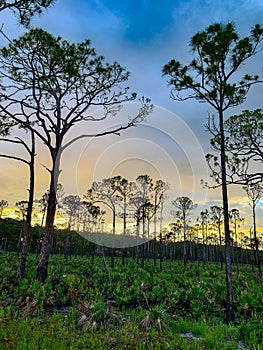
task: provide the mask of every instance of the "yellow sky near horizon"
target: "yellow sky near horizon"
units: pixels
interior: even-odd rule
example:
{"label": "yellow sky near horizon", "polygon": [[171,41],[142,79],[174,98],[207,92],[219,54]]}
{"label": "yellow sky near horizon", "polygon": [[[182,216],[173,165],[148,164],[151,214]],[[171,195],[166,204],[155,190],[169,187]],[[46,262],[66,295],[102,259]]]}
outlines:
{"label": "yellow sky near horizon", "polygon": [[[61,163],[61,173],[59,181],[64,186],[66,194],[78,194],[81,198],[94,181],[100,181],[111,176],[120,175],[133,181],[140,175],[149,174],[154,180],[161,179],[169,184],[171,188],[167,192],[168,198],[164,206],[164,220],[167,224],[173,219],[170,212],[172,208],[170,202],[180,196],[187,196],[199,205],[191,217],[193,221],[198,213],[211,205],[221,205],[221,194],[220,189],[214,190],[208,190],[201,185],[201,179],[209,180],[209,174],[205,160],[205,152],[200,142],[189,126],[177,115],[163,108],[155,106],[154,112],[149,116],[146,121],[134,128],[124,131],[121,136],[111,135],[101,138],[85,138],[74,143],[63,151]],[[8,159],[1,159],[0,178],[0,188],[1,198],[9,201],[10,205],[14,206],[16,201],[26,200],[28,195],[27,189],[29,180],[28,167],[24,164]],[[36,185],[35,198],[40,198],[49,186],[49,174],[43,165],[50,167],[50,159],[46,147],[38,141],[37,147],[36,168]],[[133,103],[124,108],[119,117],[113,117],[99,125],[97,124],[89,130],[84,129],[83,124],[77,125],[68,135],[66,141],[84,133],[89,133],[101,131],[118,126],[120,122],[127,120],[127,116],[135,115],[139,104]],[[240,211],[242,216],[246,216],[246,222],[248,227],[252,225],[251,210],[244,192],[240,186],[229,186],[229,209],[237,207]],[[22,156],[26,156],[25,152],[5,142],[1,144],[1,152]],[[262,209],[259,205],[257,212],[258,226],[263,227]]]}

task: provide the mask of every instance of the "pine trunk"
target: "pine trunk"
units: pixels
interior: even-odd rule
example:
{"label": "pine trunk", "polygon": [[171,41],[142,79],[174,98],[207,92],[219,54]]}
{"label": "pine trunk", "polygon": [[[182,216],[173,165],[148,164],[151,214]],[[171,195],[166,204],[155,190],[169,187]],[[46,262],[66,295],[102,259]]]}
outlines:
{"label": "pine trunk", "polygon": [[225,141],[223,119],[223,112],[219,110],[219,115],[220,135],[221,139],[220,156],[221,164],[222,186],[223,210],[224,219],[225,237],[225,249],[226,271],[226,286],[227,290],[226,311],[226,319],[227,323],[234,321],[235,317],[234,313],[234,309],[232,279],[232,273],[231,250],[231,240],[229,224],[229,220],[228,197],[226,176],[226,168],[225,145]]}
{"label": "pine trunk", "polygon": [[43,283],[46,281],[48,273],[48,267],[49,259],[51,252],[52,244],[52,240],[54,228],[54,224],[56,209],[56,191],[58,180],[58,176],[56,176],[54,169],[51,173],[51,180],[47,208],[46,220],[43,240],[40,253],[40,257],[38,266],[37,271],[37,280]]}
{"label": "pine trunk", "polygon": [[31,143],[30,160],[29,167],[30,175],[30,179],[29,192],[28,203],[24,233],[22,249],[21,256],[19,272],[19,279],[23,279],[25,276],[26,265],[29,248],[30,240],[31,222],[33,207],[34,196],[35,178],[34,162],[35,160],[35,137],[33,132],[31,130],[31,139],[32,145]]}

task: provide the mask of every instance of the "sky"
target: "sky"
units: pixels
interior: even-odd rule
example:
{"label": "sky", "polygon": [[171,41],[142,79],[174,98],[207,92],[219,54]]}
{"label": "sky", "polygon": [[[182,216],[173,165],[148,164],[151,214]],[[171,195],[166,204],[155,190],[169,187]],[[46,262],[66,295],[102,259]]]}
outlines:
{"label": "sky", "polygon": [[[90,39],[98,54],[103,55],[108,62],[117,61],[131,73],[129,81],[130,90],[137,92],[139,96],[149,97],[154,105],[154,110],[140,126],[126,131],[119,137],[115,135],[102,139],[91,139],[75,144],[65,152],[62,162],[61,180],[68,194],[76,193],[82,195],[91,185],[92,181],[99,181],[104,178],[119,174],[133,180],[139,175],[149,173],[154,179],[161,178],[170,184],[165,212],[167,222],[172,220],[170,213],[171,207],[170,202],[178,196],[190,196],[198,205],[195,214],[214,204],[220,204],[220,191],[204,189],[200,183],[201,179],[210,180],[204,157],[210,150],[209,143],[210,135],[204,128],[210,110],[208,105],[191,100],[180,102],[172,100],[166,78],[162,76],[162,67],[173,58],[186,63],[192,59],[189,43],[191,37],[197,32],[216,22],[234,22],[241,36],[248,35],[252,25],[263,22],[263,0],[151,0],[126,0],[120,1],[110,0],[56,0],[53,6],[40,16],[33,19],[32,26],[40,27],[53,34],[73,42],[79,42]],[[1,160],[0,175],[1,198],[8,199],[11,205],[27,196],[28,174],[25,166],[21,166],[10,160]],[[38,152],[36,197],[40,197],[48,186],[48,175],[41,163],[48,164],[49,160],[43,147],[39,145]],[[244,216],[250,216],[250,209],[245,193],[240,187],[234,186],[229,188],[230,208],[238,207]],[[229,115],[237,113],[244,109],[262,108],[262,86],[255,86],[251,90],[245,103],[229,113]],[[19,36],[24,30],[9,13],[0,13],[0,23],[4,24],[5,33],[11,38]],[[120,124],[128,114],[136,113],[136,104],[125,106],[119,117],[100,125],[101,130],[106,127]],[[246,64],[245,71],[262,75],[262,53]],[[21,152],[5,144],[0,146],[3,152]],[[259,208],[259,224],[263,227],[262,208]],[[4,38],[0,38],[0,45],[5,44]],[[82,130],[75,129],[76,134]]]}

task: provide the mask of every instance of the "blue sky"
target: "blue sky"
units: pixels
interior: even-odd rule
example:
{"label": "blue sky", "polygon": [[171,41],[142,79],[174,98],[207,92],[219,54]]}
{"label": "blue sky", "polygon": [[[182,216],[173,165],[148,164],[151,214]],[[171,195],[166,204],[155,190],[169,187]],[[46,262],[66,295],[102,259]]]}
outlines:
{"label": "blue sky", "polygon": [[[131,91],[135,91],[150,98],[157,107],[157,115],[148,118],[148,122],[139,130],[129,131],[124,134],[122,141],[127,140],[126,146],[128,151],[132,146],[131,139],[147,140],[147,148],[150,153],[154,152],[149,145],[149,140],[155,145],[157,154],[176,163],[174,171],[179,173],[179,180],[175,182],[173,174],[165,180],[171,184],[170,201],[178,194],[192,196],[200,203],[214,204],[219,199],[219,194],[216,190],[207,192],[197,185],[202,175],[194,165],[189,173],[189,163],[193,154],[198,151],[201,158],[202,149],[204,155],[209,149],[209,134],[203,130],[209,108],[206,104],[199,104],[193,101],[179,102],[172,101],[169,97],[169,90],[165,78],[161,75],[162,66],[172,58],[187,63],[191,58],[189,43],[191,36],[215,22],[235,22],[237,31],[242,35],[248,35],[250,28],[257,23],[262,23],[263,13],[263,0],[152,0],[125,0],[121,1],[93,0],[56,0],[54,4],[45,14],[33,20],[32,25],[41,27],[55,35],[59,35],[68,40],[78,42],[89,38],[99,54],[103,54],[108,62],[116,60],[132,74],[129,83]],[[236,109],[233,113],[249,108],[262,108],[262,87],[253,87],[248,96],[247,102]],[[23,32],[23,28],[19,27],[10,15],[1,13],[0,19],[7,34],[11,37],[15,37]],[[120,139],[109,138],[105,143],[101,141],[96,144],[97,158],[91,159],[90,164],[98,164],[98,160]],[[262,53],[246,65],[246,71],[262,74]],[[230,189],[230,204],[236,206],[244,195],[241,189]],[[148,162],[161,173],[165,173],[162,161],[145,158],[145,163]],[[7,184],[6,176],[8,167],[12,166],[7,160],[1,173],[2,177],[0,184]],[[186,133],[190,136],[187,142],[190,148],[179,139],[179,133]],[[165,124],[170,125],[174,119],[174,129],[171,136]],[[203,176],[207,175],[203,159],[199,158],[200,167],[204,170]],[[193,187],[187,185],[194,176],[198,176]],[[182,183],[179,193],[173,189],[178,182]],[[120,158],[113,167],[118,168],[124,159]],[[39,187],[41,192],[47,184],[41,183]],[[250,211],[246,207],[241,205],[243,212]],[[183,164],[183,158],[187,158],[187,164]],[[88,175],[88,181],[92,180],[92,174]],[[178,149],[185,155],[180,156]],[[136,153],[129,156],[136,158]],[[172,142],[178,146],[173,147]],[[203,209],[199,205],[199,211]],[[2,37],[0,43],[4,42]],[[192,148],[193,152],[188,150]]]}

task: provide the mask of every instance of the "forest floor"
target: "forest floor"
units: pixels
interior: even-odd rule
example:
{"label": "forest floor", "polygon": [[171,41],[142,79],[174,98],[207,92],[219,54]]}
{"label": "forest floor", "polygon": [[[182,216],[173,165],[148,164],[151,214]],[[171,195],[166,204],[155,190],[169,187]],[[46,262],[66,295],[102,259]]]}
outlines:
{"label": "forest floor", "polygon": [[48,279],[44,285],[35,280],[37,258],[31,254],[28,259],[26,278],[21,281],[17,280],[19,261],[19,255],[13,254],[0,253],[0,349],[50,350],[77,349],[111,350],[116,349],[154,349],[158,350],[183,349],[235,349],[242,350],[253,349],[258,350],[263,349],[263,284],[256,272],[252,272],[250,266],[244,265],[237,267],[233,265],[233,286],[235,305],[235,324],[225,324],[225,271],[220,269],[220,264],[190,262],[185,268],[181,262],[165,261],[162,270],[151,261],[145,261],[144,267],[130,258],[125,260],[126,265],[122,266],[121,258],[116,258],[114,268],[109,267],[110,258],[104,258],[74,257],[66,262],[62,256],[51,256]]}

